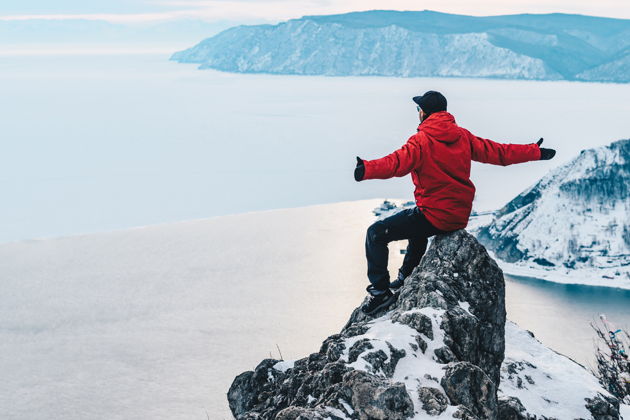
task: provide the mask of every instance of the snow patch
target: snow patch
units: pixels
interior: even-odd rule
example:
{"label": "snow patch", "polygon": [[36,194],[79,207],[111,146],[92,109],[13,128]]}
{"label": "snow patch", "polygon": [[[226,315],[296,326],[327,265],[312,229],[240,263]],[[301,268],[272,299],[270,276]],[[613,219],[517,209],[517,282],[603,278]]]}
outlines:
{"label": "snow patch", "polygon": [[346,412],[350,415],[351,415],[355,412],[354,411],[350,405],[344,400],[343,399],[339,399],[339,403],[343,406]]}
{"label": "snow patch", "polygon": [[274,369],[284,373],[288,370],[294,368],[295,362],[294,360],[290,361],[281,361],[273,365]]}
{"label": "snow patch", "polygon": [[[418,388],[426,386],[436,388],[444,392],[440,382],[444,374],[444,365],[436,361],[435,351],[444,346],[444,332],[440,327],[445,310],[426,307],[403,312],[408,314],[413,313],[421,313],[429,317],[432,323],[433,339],[419,333],[409,326],[391,321],[389,314],[369,322],[369,329],[362,335],[351,337],[344,341],[345,348],[340,360],[349,362],[349,351],[353,344],[361,340],[368,339],[373,348],[367,349],[360,354],[355,362],[348,364],[349,367],[385,377],[385,373],[381,371],[375,372],[372,367],[364,358],[367,354],[381,350],[390,358],[391,352],[387,342],[394,348],[405,351],[405,356],[399,359],[392,377],[392,381],[403,382],[414,404],[414,408],[417,418],[426,418],[426,413],[420,409],[419,402]],[[414,338],[420,334],[425,340],[427,347],[424,353],[418,347]],[[446,410],[439,418],[451,418],[455,410]],[[451,411],[451,415],[443,416]]]}
{"label": "snow patch", "polygon": [[330,413],[342,419],[346,420],[352,420],[341,410],[333,407],[325,406],[324,409]]}
{"label": "snow patch", "polygon": [[473,317],[475,317],[475,315],[470,312],[470,304],[467,302],[463,301],[459,301],[458,304],[460,307],[470,315]]}

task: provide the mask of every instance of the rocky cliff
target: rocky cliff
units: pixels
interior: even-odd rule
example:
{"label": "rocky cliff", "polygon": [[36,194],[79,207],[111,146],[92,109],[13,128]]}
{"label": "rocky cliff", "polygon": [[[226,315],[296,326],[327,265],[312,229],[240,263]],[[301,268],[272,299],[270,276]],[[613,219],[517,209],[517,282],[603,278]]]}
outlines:
{"label": "rocky cliff", "polygon": [[328,337],[317,352],[297,361],[264,360],[252,371],[245,372],[236,377],[227,393],[230,407],[236,419],[276,419],[280,420],[309,419],[409,419],[435,418],[523,420],[546,419],[619,419],[619,402],[597,385],[597,380],[580,365],[544,347],[527,332],[506,321],[503,274],[497,265],[475,238],[463,230],[435,237],[419,265],[406,281],[395,303],[386,311],[367,317],[357,307],[339,334]]}

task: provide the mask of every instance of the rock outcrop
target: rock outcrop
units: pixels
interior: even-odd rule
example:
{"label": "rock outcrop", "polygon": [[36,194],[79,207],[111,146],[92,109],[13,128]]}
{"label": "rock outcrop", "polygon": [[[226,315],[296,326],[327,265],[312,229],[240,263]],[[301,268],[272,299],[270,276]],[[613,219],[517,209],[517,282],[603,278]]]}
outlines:
{"label": "rock outcrop", "polygon": [[[529,414],[518,397],[499,394],[500,381],[507,373],[504,365],[506,321],[504,280],[501,270],[475,238],[462,230],[435,237],[419,265],[407,279],[394,304],[388,309],[369,317],[356,308],[339,334],[328,337],[317,352],[294,362],[265,359],[255,369],[237,376],[228,392],[229,405],[236,419],[276,419],[280,420],[315,419],[402,419],[431,417],[465,419],[543,419]],[[598,400],[585,401],[582,408],[586,410],[588,404],[601,413],[615,413],[614,401],[602,394]],[[613,415],[593,418],[619,419]]]}

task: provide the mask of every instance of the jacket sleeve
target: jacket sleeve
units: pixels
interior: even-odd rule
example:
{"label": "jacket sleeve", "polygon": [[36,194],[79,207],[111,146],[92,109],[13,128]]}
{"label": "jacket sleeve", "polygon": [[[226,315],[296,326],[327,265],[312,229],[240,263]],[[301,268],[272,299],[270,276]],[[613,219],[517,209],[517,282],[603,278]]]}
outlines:
{"label": "jacket sleeve", "polygon": [[495,142],[491,140],[482,138],[475,136],[468,131],[471,147],[471,156],[472,160],[485,163],[504,166],[531,161],[540,160],[541,154],[539,146],[535,143],[527,144],[507,144]]}
{"label": "jacket sleeve", "polygon": [[373,160],[364,160],[365,172],[363,179],[386,179],[394,177],[401,177],[406,175],[419,166],[421,159],[421,148],[417,135],[413,134],[401,148],[382,158]]}

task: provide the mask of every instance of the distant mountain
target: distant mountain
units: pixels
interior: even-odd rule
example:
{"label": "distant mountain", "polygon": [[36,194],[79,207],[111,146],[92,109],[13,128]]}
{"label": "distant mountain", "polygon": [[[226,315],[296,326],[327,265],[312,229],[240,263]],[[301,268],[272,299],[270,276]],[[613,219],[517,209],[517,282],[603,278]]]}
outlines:
{"label": "distant mountain", "polygon": [[583,151],[573,160],[549,173],[536,184],[518,195],[495,214],[494,220],[477,231],[477,238],[513,269],[541,273],[551,273],[573,275],[580,273],[592,284],[604,283],[614,286],[630,288],[630,139],[617,141],[607,146]]}
{"label": "distant mountain", "polygon": [[563,14],[534,15],[530,14],[478,17],[432,12],[369,11],[325,16],[307,16],[274,25],[237,26],[224,31],[172,56],[175,61],[200,64],[201,69],[211,68],[225,71],[337,76],[356,75],[459,77],[481,77],[522,79],[630,82],[630,20]]}

